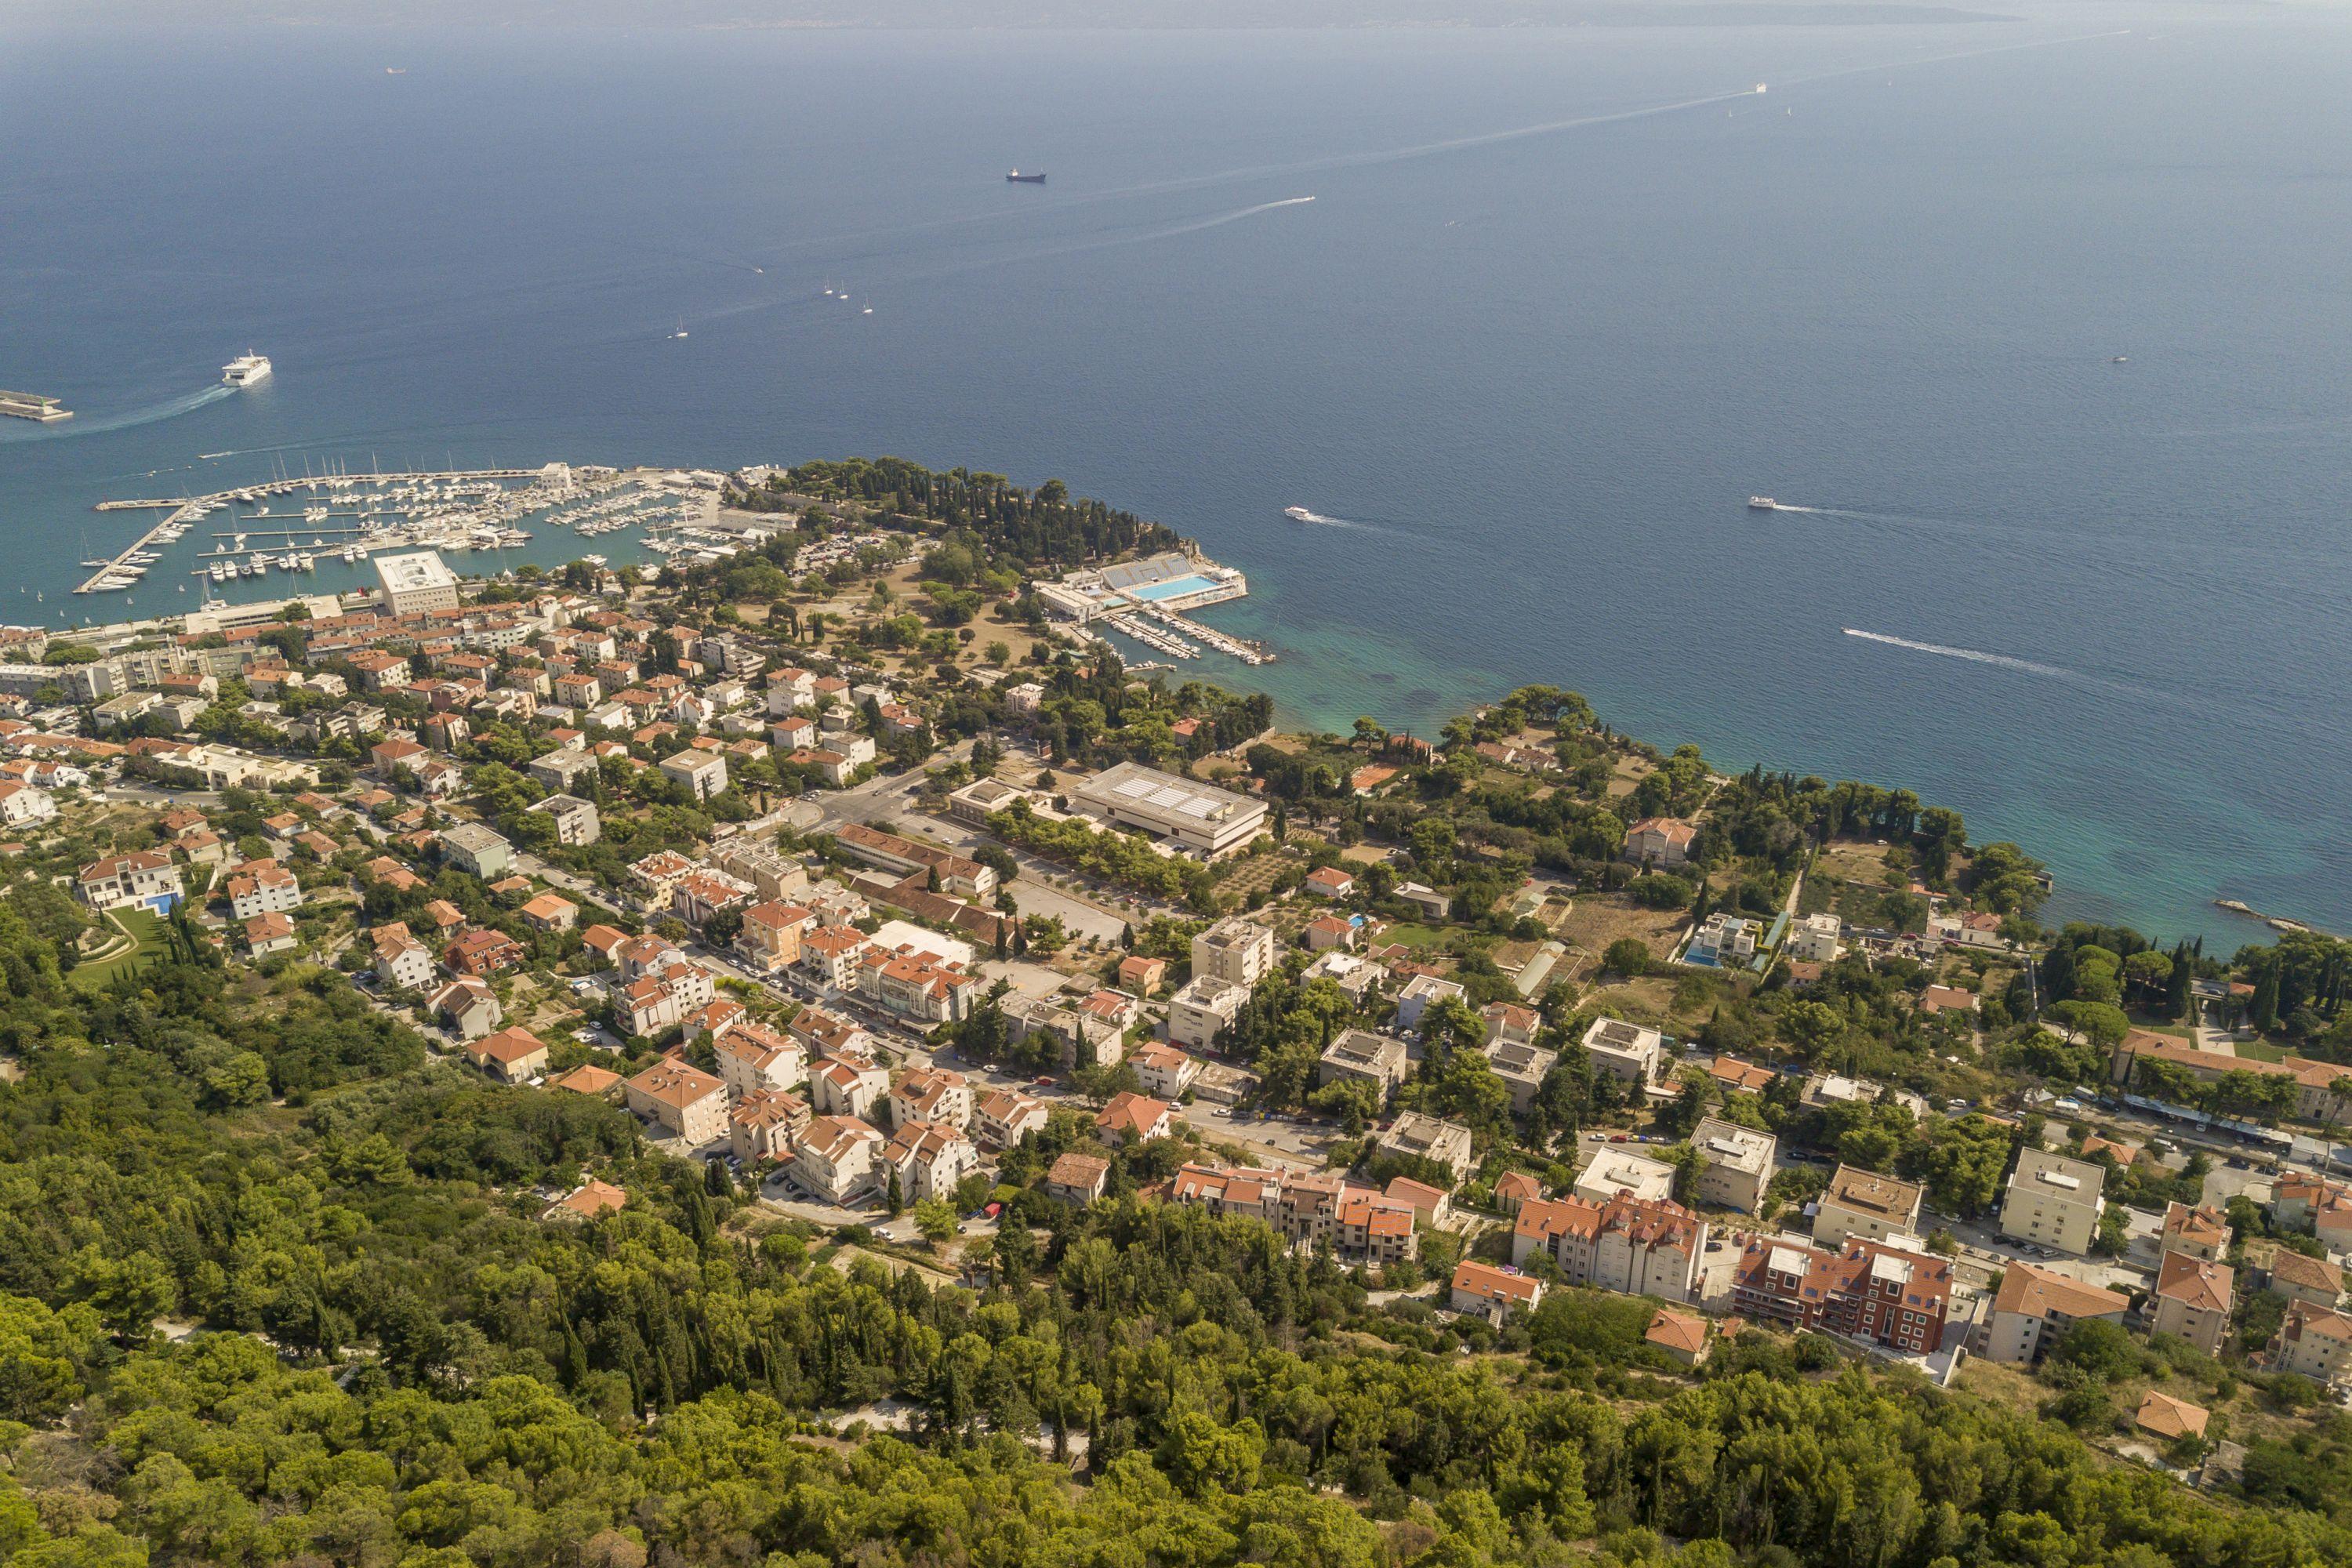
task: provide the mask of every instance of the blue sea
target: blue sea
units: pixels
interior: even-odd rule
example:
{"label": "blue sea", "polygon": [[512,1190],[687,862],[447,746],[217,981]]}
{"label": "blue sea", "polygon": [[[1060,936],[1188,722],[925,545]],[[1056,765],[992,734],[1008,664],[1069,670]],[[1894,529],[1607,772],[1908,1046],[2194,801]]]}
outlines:
{"label": "blue sea", "polygon": [[[1251,575],[1252,596],[1203,618],[1279,649],[1275,665],[1186,667],[1273,692],[1288,721],[1339,729],[1362,713],[1415,731],[1522,681],[1578,688],[1623,730],[1745,764],[1908,785],[2053,865],[2062,914],[2121,919],[2230,949],[2263,932],[2210,906],[2219,896],[2352,930],[2352,18],[2283,8],[2043,5],[1969,25],[1157,33],[227,27],[141,32],[15,24],[0,34],[0,384],[60,396],[80,417],[48,429],[0,420],[0,538],[18,580],[0,619],[110,618],[124,602],[71,596],[79,560],[141,526],[98,500],[215,489],[307,468],[598,462],[711,466],[879,452],[1066,483],[1167,521]],[[250,347],[277,364],[264,388],[212,397],[222,363]],[[174,557],[127,608],[184,608]]]}

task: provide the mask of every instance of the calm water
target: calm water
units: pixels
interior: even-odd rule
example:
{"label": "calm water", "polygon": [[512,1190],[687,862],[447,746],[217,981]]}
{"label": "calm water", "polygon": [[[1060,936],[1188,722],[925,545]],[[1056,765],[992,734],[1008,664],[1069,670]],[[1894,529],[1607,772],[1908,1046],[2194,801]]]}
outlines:
{"label": "calm water", "polygon": [[[1251,573],[1255,597],[1213,616],[1285,652],[1255,675],[1296,721],[1422,726],[1524,679],[1576,686],[1627,729],[1742,763],[1907,784],[2053,862],[2066,909],[2234,943],[2260,932],[2208,907],[2218,895],[2352,928],[2347,421],[2351,415],[2352,29],[2342,18],[2066,6],[2018,23],[1923,28],[1150,35],[210,31],[167,37],[0,33],[0,384],[61,395],[82,417],[61,430],[0,423],[0,533],[21,584],[6,619],[120,613],[120,600],[73,600],[74,561],[136,524],[88,510],[102,497],[223,488],[307,464],[732,463],[878,451],[1068,482],[1168,521]],[[184,408],[247,346],[277,362],[268,388]],[[134,608],[184,605],[163,571]],[[1820,510],[1751,514],[1751,491]],[[1048,187],[1005,185],[1013,164],[1051,171]],[[1358,526],[1287,523],[1295,503]]]}

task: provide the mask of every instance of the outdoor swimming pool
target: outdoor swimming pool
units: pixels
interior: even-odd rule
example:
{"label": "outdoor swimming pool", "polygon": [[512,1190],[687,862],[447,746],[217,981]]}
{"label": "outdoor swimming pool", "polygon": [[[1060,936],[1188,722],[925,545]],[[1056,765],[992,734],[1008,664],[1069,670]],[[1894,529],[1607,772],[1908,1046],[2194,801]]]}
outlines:
{"label": "outdoor swimming pool", "polygon": [[1125,591],[1137,598],[1153,602],[1196,594],[1214,588],[1217,584],[1211,579],[1200,574],[1190,575],[1131,587]]}

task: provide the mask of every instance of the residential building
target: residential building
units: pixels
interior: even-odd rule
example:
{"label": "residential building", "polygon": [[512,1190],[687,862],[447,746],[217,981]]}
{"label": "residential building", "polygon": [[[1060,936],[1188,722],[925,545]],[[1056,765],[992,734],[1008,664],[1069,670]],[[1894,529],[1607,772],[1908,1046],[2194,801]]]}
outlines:
{"label": "residential building", "polygon": [[593,1219],[621,1209],[626,1205],[625,1190],[602,1181],[592,1179],[556,1203],[551,1210],[551,1217],[559,1216],[578,1219]]}
{"label": "residential building", "polygon": [[509,842],[496,831],[479,823],[462,822],[450,825],[440,832],[439,846],[443,856],[461,868],[485,879],[504,876],[512,864],[512,847]]}
{"label": "residential building", "polygon": [[469,1064],[508,1084],[526,1083],[543,1074],[549,1063],[549,1047],[527,1030],[520,1027],[505,1027],[467,1044],[464,1052]]}
{"label": "residential building", "polygon": [[2160,1241],[2160,1252],[2165,1255],[2179,1254],[2210,1262],[2220,1262],[2227,1254],[2231,1240],[2231,1228],[2223,1214],[2218,1209],[2201,1205],[2195,1207],[2174,1201],[2168,1204]]}
{"label": "residential building", "polygon": [[667,1057],[628,1080],[625,1087],[626,1103],[633,1112],[657,1124],[666,1134],[698,1147],[727,1134],[728,1098],[724,1081],[678,1058]]}
{"label": "residential building", "polygon": [[979,1163],[977,1148],[960,1128],[939,1122],[914,1120],[897,1128],[881,1156],[898,1175],[902,1200],[908,1202],[950,1198],[958,1184],[976,1171]]}
{"label": "residential building", "polygon": [[903,1070],[887,1095],[888,1117],[895,1127],[917,1121],[946,1125],[960,1131],[969,1126],[974,1114],[973,1094],[969,1080],[961,1074],[944,1068],[919,1066]]}
{"label": "residential building", "polygon": [[2103,1166],[2032,1148],[2022,1149],[2008,1183],[2000,1214],[2000,1234],[2015,1239],[2036,1243],[2076,1255],[2086,1254],[2097,1230],[2103,1205],[2101,1198],[2105,1172]]}
{"label": "residential building", "polygon": [[1689,1139],[1701,1162],[1692,1192],[1696,1200],[1750,1214],[1759,1212],[1765,1189],[1773,1173],[1777,1142],[1772,1134],[1711,1116],[1701,1118]]}
{"label": "residential building", "polygon": [[47,792],[25,783],[10,781],[0,784],[0,824],[12,828],[32,826],[56,819],[58,808],[53,798]]}
{"label": "residential building", "polygon": [[1515,1216],[1526,1203],[1542,1199],[1543,1187],[1537,1178],[1526,1172],[1515,1170],[1506,1173],[1496,1180],[1493,1186],[1494,1205],[1507,1216]]}
{"label": "residential building", "polygon": [[1836,914],[1824,912],[1806,916],[1795,922],[1789,931],[1784,951],[1793,960],[1824,964],[1834,962],[1839,955],[1842,935],[1842,921]]}
{"label": "residential building", "polygon": [[814,911],[800,906],[770,900],[745,908],[732,948],[750,968],[764,973],[776,973],[793,966],[799,960],[803,933],[815,928],[816,917]]}
{"label": "residential building", "polygon": [[1399,1113],[1392,1123],[1378,1135],[1375,1147],[1380,1153],[1394,1157],[1411,1157],[1447,1170],[1456,1185],[1465,1179],[1473,1166],[1472,1135],[1469,1128],[1415,1111]]}
{"label": "residential building", "polygon": [[421,991],[428,985],[435,971],[431,950],[410,933],[404,922],[393,922],[374,928],[370,933],[374,953],[374,969],[381,984],[389,988]]}
{"label": "residential building", "polygon": [[801,1136],[812,1119],[809,1107],[800,1097],[776,1089],[756,1089],[734,1100],[728,1112],[730,1152],[747,1163],[768,1162],[781,1163],[792,1158]]}
{"label": "residential building", "polygon": [[1506,1040],[1490,1040],[1482,1049],[1494,1073],[1505,1083],[1509,1091],[1513,1112],[1523,1115],[1532,1110],[1536,1096],[1558,1059],[1558,1053],[1531,1045]]}
{"label": "residential building", "polygon": [[1922,1197],[1921,1185],[1841,1163],[1819,1199],[1811,1235],[1818,1247],[1835,1247],[1854,1237],[1879,1243],[1915,1236]]}
{"label": "residential building", "polygon": [[1139,1142],[1170,1136],[1175,1124],[1174,1107],[1164,1101],[1124,1090],[1112,1098],[1095,1120],[1097,1131],[1109,1138],[1129,1142]]}
{"label": "residential building", "polygon": [[2167,1442],[2203,1437],[2210,1415],[2206,1409],[2150,1388],[2133,1417],[2135,1428]]}
{"label": "residential building", "polygon": [[1637,1089],[1644,1089],[1663,1076],[1666,1057],[1664,1037],[1659,1031],[1606,1016],[1594,1019],[1581,1040],[1594,1072],[1605,1072]]}
{"label": "residential building", "polygon": [[1391,1177],[1381,1194],[1392,1203],[1403,1205],[1412,1210],[1416,1223],[1434,1228],[1443,1226],[1454,1212],[1449,1190],[1402,1175]]}
{"label": "residential building", "polygon": [[833,990],[856,990],[861,972],[861,959],[869,943],[863,933],[850,926],[823,926],[803,935],[798,967],[813,975],[823,985]]}
{"label": "residential building", "polygon": [[793,1173],[798,1181],[821,1200],[843,1205],[884,1182],[887,1173],[879,1165],[886,1141],[881,1133],[861,1120],[847,1116],[817,1115],[803,1129],[793,1157]]}
{"label": "residential building", "polygon": [[298,945],[298,934],[291,918],[283,912],[269,911],[253,917],[243,922],[243,940],[248,953],[257,960],[275,952],[289,950]]}
{"label": "residential building", "polygon": [[1304,879],[1302,886],[1309,894],[1330,900],[1341,900],[1349,897],[1355,889],[1355,879],[1348,872],[1337,867],[1324,867],[1312,871]]}
{"label": "residential building", "polygon": [[2294,1373],[2337,1390],[2352,1384],[2352,1318],[2334,1310],[2291,1301],[2280,1328],[2266,1351],[2268,1364],[2275,1371]]}
{"label": "residential building", "polygon": [[1697,830],[1690,823],[1671,817],[1654,816],[1638,820],[1627,829],[1623,846],[1623,857],[1637,863],[1665,868],[1677,868],[1687,863]]}
{"label": "residential building", "polygon": [[596,843],[601,836],[601,818],[594,802],[572,795],[558,793],[544,799],[528,808],[531,812],[547,816],[554,826],[557,844],[568,847],[583,847]]}
{"label": "residential building", "polygon": [[1645,1200],[1622,1193],[1598,1203],[1579,1196],[1558,1201],[1533,1200],[1523,1203],[1514,1222],[1513,1265],[1521,1266],[1537,1251],[1549,1255],[1567,1283],[1683,1302],[1694,1301],[1708,1231],[1705,1219],[1672,1202]]}
{"label": "residential building", "polygon": [[725,755],[722,752],[688,750],[664,760],[658,766],[664,775],[687,789],[696,801],[705,801],[726,790],[729,782]]}
{"label": "residential building", "polygon": [[1351,1027],[1337,1037],[1319,1057],[1318,1087],[1340,1081],[1360,1081],[1371,1085],[1379,1100],[1384,1103],[1389,1094],[1402,1082],[1410,1068],[1403,1041]]}
{"label": "residential building", "polygon": [[792,1089],[806,1077],[806,1058],[799,1040],[746,1018],[714,1037],[712,1047],[720,1078],[738,1099],[766,1090]]}
{"label": "residential building", "polygon": [[1128,1058],[1144,1089],[1155,1097],[1171,1101],[1179,1100],[1199,1074],[1201,1064],[1189,1054],[1170,1045],[1145,1044]]}
{"label": "residential building", "polygon": [[1533,1277],[1465,1259],[1457,1265],[1450,1284],[1449,1305],[1454,1311],[1483,1317],[1498,1325],[1514,1313],[1531,1314],[1540,1304],[1545,1290],[1541,1281]]}
{"label": "residential building", "polygon": [[1074,806],[1118,826],[1139,827],[1203,859],[1217,859],[1239,850],[1265,829],[1265,805],[1243,795],[1132,763],[1120,763],[1075,785],[1068,794]]}
{"label": "residential building", "polygon": [[1465,988],[1459,983],[1429,974],[1415,974],[1400,992],[1395,1017],[1399,1026],[1418,1031],[1425,1030],[1424,1019],[1430,1009],[1446,1002],[1463,1003],[1466,995]]}
{"label": "residential building", "polygon": [[494,992],[486,983],[473,976],[460,975],[449,981],[428,999],[429,1011],[443,1019],[462,1040],[481,1037],[498,1028],[502,1020],[502,1009]]}
{"label": "residential building", "polygon": [[2005,1268],[1990,1310],[1979,1332],[1978,1352],[1990,1361],[2021,1365],[2034,1362],[2075,1322],[2095,1319],[2121,1325],[2130,1302],[2127,1296],[2088,1285],[2061,1273],[2017,1259]]}
{"label": "residential building", "polygon": [[539,931],[556,932],[572,930],[576,925],[579,912],[578,906],[554,893],[541,893],[525,901],[517,911],[520,917]]}
{"label": "residential building", "polygon": [[2311,1258],[2281,1246],[2272,1256],[2266,1268],[2265,1288],[2294,1301],[2332,1310],[2338,1306],[2345,1289],[2343,1270],[2331,1261]]}
{"label": "residential building", "polygon": [[87,904],[97,910],[137,906],[159,914],[168,914],[184,895],[179,872],[168,850],[152,849],[108,858],[79,868],[77,890]]}
{"label": "residential building", "polygon": [[1001,1149],[1012,1147],[1031,1132],[1042,1132],[1047,1124],[1048,1111],[1044,1102],[1018,1090],[996,1089],[981,1095],[974,1107],[973,1129],[983,1147]]}
{"label": "residential building", "polygon": [[2157,1283],[2150,1302],[2152,1331],[2175,1334],[2192,1342],[2209,1355],[2218,1355],[2234,1305],[2234,1274],[2228,1266],[2185,1253],[2167,1252],[2161,1256]]}
{"label": "residential building", "polygon": [[1696,1367],[1704,1363],[1713,1348],[1717,1336],[1715,1322],[1705,1316],[1660,1308],[1655,1310],[1644,1333],[1644,1341],[1684,1367]]}
{"label": "residential building", "polygon": [[1853,1237],[1835,1249],[1806,1245],[1792,1238],[1754,1237],[1744,1247],[1734,1271],[1734,1306],[1744,1317],[1774,1321],[1797,1329],[1821,1329],[1921,1356],[1941,1349],[1954,1278],[1949,1259]]}
{"label": "residential building", "polygon": [[1170,1005],[1169,1038],[1175,1045],[1195,1050],[1213,1049],[1221,1034],[1232,1026],[1251,994],[1247,987],[1224,982],[1212,975],[1196,975],[1176,993]]}
{"label": "residential building", "polygon": [[1510,1003],[1498,1001],[1488,1005],[1480,1014],[1486,1026],[1484,1044],[1488,1047],[1500,1043],[1527,1045],[1534,1043],[1541,1026],[1540,1015],[1531,1008]]}
{"label": "residential building", "polygon": [[232,917],[242,921],[268,912],[288,912],[300,907],[304,898],[295,874],[277,866],[267,866],[252,871],[230,877],[227,886]]}
{"label": "residential building", "polygon": [[835,1056],[816,1062],[810,1070],[809,1080],[813,1103],[819,1115],[865,1120],[888,1091],[888,1072],[871,1061],[858,1057]]}
{"label": "residential building", "polygon": [[620,1097],[624,1081],[620,1075],[593,1063],[584,1063],[551,1080],[548,1087],[613,1101]]}
{"label": "residential building", "polygon": [[933,1024],[963,1018],[980,990],[980,978],[959,962],[903,945],[892,951],[872,943],[859,956],[858,991],[885,1008],[921,1022]]}
{"label": "residential building", "polygon": [[460,608],[458,581],[435,551],[427,551],[374,557],[374,564],[381,586],[381,598],[387,613],[396,618]]}
{"label": "residential building", "polygon": [[1120,987],[1138,996],[1147,998],[1156,994],[1165,981],[1167,963],[1163,959],[1130,953],[1120,961],[1118,977]]}
{"label": "residential building", "polygon": [[1208,976],[1233,985],[1253,986],[1275,966],[1278,948],[1273,930],[1236,915],[1221,920],[1193,937],[1190,947],[1194,977]]}
{"label": "residential building", "polygon": [[1417,1251],[1416,1215],[1410,1207],[1370,1189],[1345,1185],[1331,1210],[1329,1242],[1337,1257],[1381,1268],[1414,1257]]}
{"label": "residential building", "polygon": [[1107,1190],[1109,1162],[1100,1157],[1072,1152],[1059,1156],[1048,1172],[1045,1185],[1045,1194],[1059,1201],[1079,1205],[1087,1205],[1102,1196]]}
{"label": "residential building", "polygon": [[1676,1173],[1675,1167],[1625,1148],[1606,1145],[1596,1150],[1588,1165],[1580,1173],[1572,1191],[1591,1203],[1601,1204],[1622,1193],[1645,1202],[1664,1202],[1672,1197]]}
{"label": "residential building", "polygon": [[451,973],[484,977],[502,973],[524,963],[529,955],[519,943],[500,931],[486,928],[464,931],[445,948],[442,957],[443,966]]}

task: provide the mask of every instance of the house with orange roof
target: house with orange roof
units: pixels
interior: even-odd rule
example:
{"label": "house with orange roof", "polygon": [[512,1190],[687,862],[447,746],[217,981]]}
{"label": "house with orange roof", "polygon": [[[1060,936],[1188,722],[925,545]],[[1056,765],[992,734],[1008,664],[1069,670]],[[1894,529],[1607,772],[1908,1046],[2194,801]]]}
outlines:
{"label": "house with orange roof", "polygon": [[550,1215],[561,1214],[570,1217],[591,1219],[619,1210],[625,1205],[628,1196],[623,1189],[602,1181],[592,1179],[553,1205]]}
{"label": "house with orange roof", "polygon": [[535,929],[546,932],[554,932],[571,930],[576,924],[579,913],[578,906],[551,892],[545,892],[530,899],[520,906],[519,912],[521,918]]}
{"label": "house with orange roof", "polygon": [[501,1022],[502,1010],[494,991],[483,981],[473,976],[460,975],[451,980],[429,998],[428,1006],[435,1015],[444,1019],[461,1038],[474,1038],[496,1029]]}
{"label": "house with orange roof", "polygon": [[1644,1333],[1644,1341],[1685,1367],[1695,1367],[1703,1363],[1712,1350],[1717,1335],[1716,1325],[1705,1316],[1662,1308],[1655,1310]]}
{"label": "house with orange roof", "polygon": [[793,1173],[800,1183],[823,1200],[838,1205],[846,1204],[882,1184],[887,1173],[880,1159],[887,1142],[881,1133],[863,1121],[853,1118],[820,1115],[813,1118],[803,1131],[793,1156]]}
{"label": "house with orange roof", "polygon": [[2228,1266],[2187,1253],[2167,1252],[2162,1256],[2152,1303],[2151,1331],[2179,1335],[2210,1355],[2217,1355],[2227,1333],[2234,1300],[2234,1271]]}
{"label": "house with orange roof", "polygon": [[2293,1300],[2265,1354],[2272,1369],[2302,1376],[2336,1390],[2352,1384],[2352,1318],[2335,1310]]}
{"label": "house with orange roof", "polygon": [[1097,1131],[1115,1139],[1130,1142],[1139,1142],[1170,1136],[1175,1124],[1174,1108],[1167,1102],[1125,1090],[1112,1098],[1095,1120]]}
{"label": "house with orange roof", "polygon": [[621,1075],[592,1063],[584,1063],[551,1080],[548,1087],[601,1099],[616,1099],[623,1081]]}
{"label": "house with orange roof", "polygon": [[781,1162],[793,1157],[800,1137],[813,1119],[807,1103],[798,1096],[781,1089],[762,1088],[737,1099],[728,1114],[730,1152],[745,1163]]}
{"label": "house with orange roof", "polygon": [[2121,1324],[2130,1303],[2125,1295],[2084,1283],[2062,1273],[2017,1259],[2005,1268],[1990,1310],[1977,1333],[1977,1352],[1988,1360],[2009,1364],[2028,1364],[2036,1360],[2076,1322],[2095,1319]]}
{"label": "house with orange roof", "polygon": [[503,1082],[510,1084],[525,1083],[543,1074],[549,1060],[549,1047],[528,1030],[513,1026],[469,1042],[465,1048],[466,1058],[471,1065]]}
{"label": "house with orange roof", "polygon": [[1540,1304],[1545,1290],[1542,1282],[1534,1277],[1465,1259],[1458,1264],[1451,1279],[1449,1303],[1454,1311],[1483,1317],[1498,1325],[1515,1312],[1532,1313]]}
{"label": "house with orange roof", "polygon": [[2136,1428],[2168,1442],[2204,1436],[2210,1417],[2208,1410],[2152,1388],[2145,1396],[2133,1419]]}
{"label": "house with orange roof", "polygon": [[699,1146],[726,1134],[728,1099],[723,1080],[680,1059],[667,1057],[625,1082],[625,1094],[629,1110],[691,1146]]}

